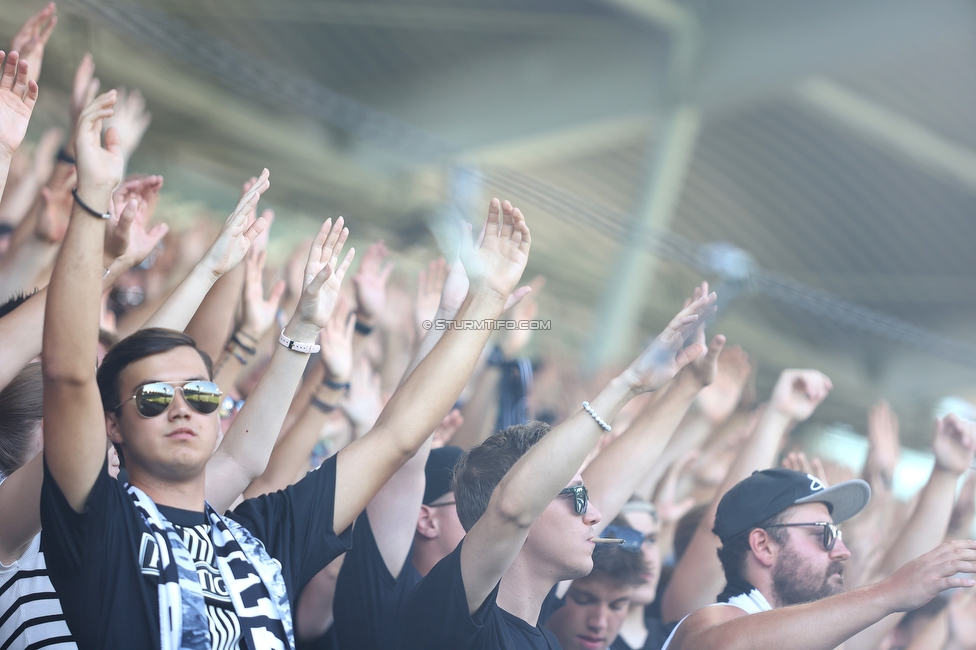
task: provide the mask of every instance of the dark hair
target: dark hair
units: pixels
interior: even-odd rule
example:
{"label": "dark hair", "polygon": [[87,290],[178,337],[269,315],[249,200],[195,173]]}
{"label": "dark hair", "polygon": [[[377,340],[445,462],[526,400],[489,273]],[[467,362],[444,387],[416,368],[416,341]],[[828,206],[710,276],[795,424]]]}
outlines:
{"label": "dark hair", "polygon": [[469,531],[486,510],[492,493],[497,485],[514,464],[537,442],[552,429],[546,422],[531,421],[524,424],[513,425],[491,436],[481,444],[471,449],[461,456],[455,467],[452,490],[454,492],[458,517],[465,531]]}
{"label": "dark hair", "polygon": [[197,348],[194,339],[184,333],[162,328],[148,328],[137,332],[123,339],[109,350],[97,372],[97,381],[104,411],[116,411],[121,400],[119,380],[122,372],[128,365],[141,359],[168,351],[183,346],[191,347],[196,350],[205,364],[209,378],[213,379],[213,363],[208,354]]}
{"label": "dark hair", "polygon": [[742,572],[745,559],[751,548],[749,541],[751,531],[760,528],[766,530],[772,539],[780,545],[787,543],[788,535],[785,528],[768,528],[768,527],[782,522],[785,518],[788,508],[730,538],[717,552],[728,583],[743,578]]}
{"label": "dark hair", "polygon": [[3,303],[0,307],[0,318],[4,317],[25,302],[37,292],[37,288],[29,292],[18,292]]}
{"label": "dark hair", "polygon": [[0,393],[0,471],[7,476],[29,462],[28,454],[33,442],[33,436],[43,417],[43,381],[40,363],[31,363],[21,370]]}

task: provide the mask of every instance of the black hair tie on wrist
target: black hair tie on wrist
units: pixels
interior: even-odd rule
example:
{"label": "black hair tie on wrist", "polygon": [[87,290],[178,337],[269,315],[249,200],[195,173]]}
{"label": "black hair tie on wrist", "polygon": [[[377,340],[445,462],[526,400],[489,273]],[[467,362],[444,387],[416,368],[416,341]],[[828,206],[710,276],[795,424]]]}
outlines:
{"label": "black hair tie on wrist", "polygon": [[336,382],[327,378],[323,380],[322,384],[327,387],[334,390],[350,390],[350,382]]}
{"label": "black hair tie on wrist", "polygon": [[364,324],[357,320],[355,324],[355,331],[363,335],[369,335],[373,331],[373,327]]}
{"label": "black hair tie on wrist", "polygon": [[76,165],[76,159],[69,155],[66,150],[65,147],[61,147],[57,154],[56,160],[65,163],[69,165]]}
{"label": "black hair tie on wrist", "polygon": [[95,217],[106,220],[111,219],[111,214],[108,212],[100,213],[89,206],[80,199],[77,193],[77,188],[73,188],[71,192],[75,202],[85,211]]}

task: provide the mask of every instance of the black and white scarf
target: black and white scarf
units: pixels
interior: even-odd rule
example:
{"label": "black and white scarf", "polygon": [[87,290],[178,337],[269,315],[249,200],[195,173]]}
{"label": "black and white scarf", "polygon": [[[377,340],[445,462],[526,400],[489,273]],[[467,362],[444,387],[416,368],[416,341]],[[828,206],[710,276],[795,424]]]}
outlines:
{"label": "black and white scarf", "polygon": [[[230,595],[242,629],[242,637],[249,647],[295,649],[289,601],[279,563],[269,556],[262,543],[236,522],[219,516],[209,504],[205,504],[205,513],[210,524],[210,535],[214,548],[216,565]],[[211,650],[211,641],[204,599],[194,562],[175,528],[159,511],[155,503],[142,491],[128,484],[127,490],[141,516],[150,529],[159,548],[160,564],[158,590],[161,650]],[[255,586],[264,591],[256,598],[249,598],[250,604],[242,601],[243,590],[253,590]],[[269,618],[274,625],[268,626]]]}

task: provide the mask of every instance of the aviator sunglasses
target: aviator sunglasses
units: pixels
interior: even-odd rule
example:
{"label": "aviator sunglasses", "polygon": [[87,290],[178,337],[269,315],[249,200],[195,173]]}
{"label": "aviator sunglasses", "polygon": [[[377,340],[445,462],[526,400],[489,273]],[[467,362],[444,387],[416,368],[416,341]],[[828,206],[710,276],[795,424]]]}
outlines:
{"label": "aviator sunglasses", "polygon": [[136,394],[121,402],[112,410],[117,410],[128,401],[135,400],[137,410],[140,415],[147,418],[152,418],[164,412],[171,404],[175,396],[176,388],[180,389],[187,404],[196,411],[203,414],[211,414],[220,407],[222,394],[217,384],[211,381],[197,380],[189,380],[182,382],[153,382],[137,387]]}
{"label": "aviator sunglasses", "polygon": [[842,539],[842,532],[835,524],[827,522],[816,522],[812,523],[797,523],[777,524],[766,526],[766,528],[795,527],[804,527],[823,526],[822,542],[825,550],[828,552],[832,551],[837,541]]}

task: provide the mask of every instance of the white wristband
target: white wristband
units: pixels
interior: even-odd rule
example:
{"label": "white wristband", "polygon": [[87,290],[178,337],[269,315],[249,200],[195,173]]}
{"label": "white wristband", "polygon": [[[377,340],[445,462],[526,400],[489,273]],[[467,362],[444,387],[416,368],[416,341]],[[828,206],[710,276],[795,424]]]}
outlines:
{"label": "white wristband", "polygon": [[278,342],[286,348],[300,353],[313,354],[320,351],[320,346],[314,343],[302,342],[293,340],[285,336],[283,328],[280,334]]}
{"label": "white wristband", "polygon": [[584,401],[582,405],[584,409],[594,420],[599,426],[607,432],[612,431],[611,426],[600,417],[590,405],[588,402]]}

